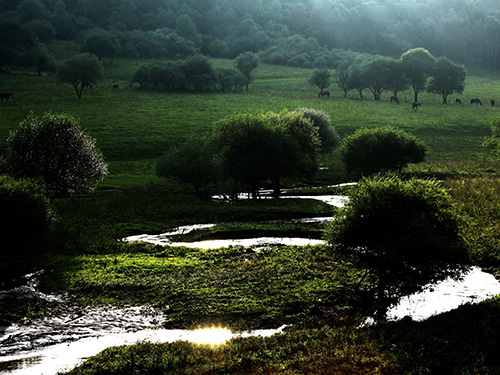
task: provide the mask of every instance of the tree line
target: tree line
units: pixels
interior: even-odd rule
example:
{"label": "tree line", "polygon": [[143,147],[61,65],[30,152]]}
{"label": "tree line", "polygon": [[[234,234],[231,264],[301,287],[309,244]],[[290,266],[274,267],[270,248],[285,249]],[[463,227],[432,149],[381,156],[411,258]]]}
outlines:
{"label": "tree line", "polygon": [[260,62],[257,56],[249,51],[238,56],[234,61],[234,67],[237,69],[225,68],[214,68],[208,58],[202,55],[197,55],[189,57],[184,60],[154,62],[146,64],[140,67],[135,74],[133,81],[139,83],[141,88],[149,88],[170,91],[239,91],[245,88],[248,90],[248,84],[254,80],[253,72]]}
{"label": "tree line", "polygon": [[493,66],[500,66],[500,51],[497,47],[500,33],[500,3],[490,0],[467,1],[463,0],[410,0],[403,3],[380,0],[367,1],[327,0],[316,2],[275,0],[271,1],[245,1],[213,0],[201,1],[161,0],[112,0],[104,2],[96,0],[14,0],[0,3],[0,32],[7,37],[0,41],[0,66],[26,62],[27,55],[36,60],[38,55],[46,54],[41,44],[46,44],[55,38],[73,40],[81,46],[93,43],[99,34],[101,46],[104,42],[108,48],[100,48],[105,57],[123,56],[134,58],[169,58],[184,57],[200,53],[211,57],[234,58],[244,52],[257,52],[263,62],[312,68],[336,68],[354,62],[364,54],[396,57],[408,49],[423,47],[436,56],[447,56],[455,61]]}
{"label": "tree line", "polygon": [[[392,92],[391,101],[399,102],[398,94],[410,88],[414,91],[414,102],[418,102],[418,94],[425,90],[442,96],[443,104],[447,103],[448,96],[454,93],[462,93],[465,87],[466,71],[465,67],[452,61],[446,57],[435,58],[426,49],[416,48],[403,53],[399,59],[377,55],[371,57],[361,63],[339,68],[334,78],[335,82],[346,97],[349,90],[356,90],[359,94],[360,98],[363,99],[363,90],[368,89],[373,95],[375,100],[380,100],[382,92],[387,91]],[[332,77],[329,71],[325,69],[316,69],[308,80],[322,91],[332,83]]]}

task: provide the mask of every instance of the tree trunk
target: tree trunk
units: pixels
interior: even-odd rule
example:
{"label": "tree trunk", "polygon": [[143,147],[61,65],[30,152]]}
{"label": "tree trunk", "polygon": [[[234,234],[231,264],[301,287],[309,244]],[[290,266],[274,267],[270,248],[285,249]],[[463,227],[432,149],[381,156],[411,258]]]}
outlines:
{"label": "tree trunk", "polygon": [[278,177],[271,179],[271,181],[273,189],[273,194],[274,198],[279,198],[281,194],[280,189],[280,178]]}
{"label": "tree trunk", "polygon": [[257,187],[257,181],[253,180],[252,182],[251,180],[251,189],[252,199],[256,200],[258,198]]}
{"label": "tree trunk", "polygon": [[78,98],[81,98],[81,92],[83,88],[82,87],[79,91],[78,86],[79,85],[74,85],[75,90]]}

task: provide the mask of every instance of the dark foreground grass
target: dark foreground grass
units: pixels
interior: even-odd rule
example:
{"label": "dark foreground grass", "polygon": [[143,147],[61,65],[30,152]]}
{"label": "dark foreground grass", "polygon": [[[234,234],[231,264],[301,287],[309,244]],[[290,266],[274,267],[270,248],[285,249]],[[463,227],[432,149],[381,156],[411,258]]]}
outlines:
{"label": "dark foreground grass", "polygon": [[103,375],[119,375],[138,374],[145,375],[168,374],[341,374],[345,375],[360,374],[366,375],[385,374],[417,375],[432,374],[454,374],[484,375],[500,373],[500,339],[498,335],[500,324],[497,318],[500,313],[500,301],[498,299],[476,305],[468,305],[451,312],[431,318],[424,322],[399,321],[366,328],[324,326],[312,329],[292,328],[286,333],[266,338],[255,337],[242,339],[237,338],[219,346],[200,345],[183,342],[160,344],[142,343],[135,345],[109,348],[68,373],[72,375],[98,374]]}
{"label": "dark foreground grass", "polygon": [[169,344],[158,344],[142,343],[138,345],[113,348],[108,349],[67,374],[73,375],[108,374],[120,375],[137,374],[151,375],[156,374],[313,374],[364,375],[369,374],[392,375],[396,374],[387,356],[378,350],[378,345],[364,333],[346,329],[332,329],[327,326],[320,329],[296,331],[263,339],[259,338],[233,339],[226,344],[217,347],[190,344],[185,342],[177,342]]}

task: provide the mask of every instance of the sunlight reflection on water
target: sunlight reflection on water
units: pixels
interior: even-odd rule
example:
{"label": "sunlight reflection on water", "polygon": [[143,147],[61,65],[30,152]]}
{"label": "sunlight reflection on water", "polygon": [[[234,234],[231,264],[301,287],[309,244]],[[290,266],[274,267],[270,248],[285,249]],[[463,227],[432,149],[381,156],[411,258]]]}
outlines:
{"label": "sunlight reflection on water", "polygon": [[152,329],[133,332],[109,334],[95,338],[88,338],[68,343],[64,343],[29,352],[0,357],[0,374],[18,375],[33,374],[55,374],[59,372],[68,371],[81,364],[87,358],[95,355],[109,347],[121,345],[128,345],[146,341],[156,343],[167,343],[181,340],[200,344],[217,345],[236,337],[260,336],[264,337],[283,332],[285,326],[275,329],[258,330],[234,333],[227,329],[211,327],[206,329],[188,330],[182,330]]}

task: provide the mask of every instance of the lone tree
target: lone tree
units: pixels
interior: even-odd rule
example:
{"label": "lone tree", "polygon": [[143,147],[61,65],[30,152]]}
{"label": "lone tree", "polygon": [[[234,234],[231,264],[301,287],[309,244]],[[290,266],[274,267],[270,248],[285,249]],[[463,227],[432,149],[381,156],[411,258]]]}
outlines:
{"label": "lone tree", "polygon": [[64,114],[58,115],[46,113],[41,117],[37,117],[32,113],[21,122],[19,128],[11,133],[7,141],[8,147],[4,163],[4,167],[10,175],[16,178],[42,178],[45,183],[48,194],[52,196],[63,196],[75,193],[92,191],[107,173],[107,166],[103,159],[102,153],[96,148],[95,140],[84,133],[76,120]]}
{"label": "lone tree", "polygon": [[325,69],[315,69],[309,79],[309,83],[313,86],[316,86],[322,91],[326,88],[330,86],[331,82],[331,74],[329,70]]}
{"label": "lone tree", "polygon": [[424,160],[426,152],[426,148],[425,144],[409,133],[390,127],[383,127],[381,128],[364,128],[357,130],[354,134],[344,138],[340,147],[339,152],[348,172],[354,172],[360,175],[368,175],[386,171],[400,171],[409,163],[417,163]]}
{"label": "lone tree", "polygon": [[248,85],[254,80],[253,71],[259,66],[260,62],[258,56],[251,52],[246,52],[237,56],[234,61],[235,66],[245,77],[247,81],[245,87],[246,85],[246,91],[248,91]]}
{"label": "lone tree", "polygon": [[417,48],[408,51],[401,55],[400,59],[402,68],[409,84],[414,89],[414,101],[418,103],[418,94],[425,89],[425,87],[427,80],[434,70],[436,60],[425,48]]}
{"label": "lone tree", "polygon": [[257,190],[261,181],[271,180],[275,198],[280,195],[280,184],[281,178],[292,178],[300,176],[309,177],[316,172],[319,143],[317,131],[310,120],[306,119],[301,113],[284,111],[280,113],[273,113],[241,114],[228,117],[216,123],[213,133],[213,143],[223,173],[239,182],[248,185],[254,199],[258,197]]}
{"label": "lone tree", "polygon": [[464,66],[457,64],[445,57],[438,58],[427,89],[428,92],[442,95],[443,100],[443,104],[447,104],[447,97],[455,92],[461,94],[465,88],[466,70]]}
{"label": "lone tree", "polygon": [[361,272],[357,282],[358,292],[368,300],[361,301],[377,319],[383,319],[389,306],[396,302],[398,298],[422,290],[426,284],[440,281],[448,277],[459,278],[467,269],[468,259],[468,249],[461,233],[460,216],[450,197],[437,181],[412,179],[406,182],[395,176],[376,177],[361,180],[345,207],[335,214],[335,218],[326,229],[326,236],[331,249],[339,260],[351,265]]}
{"label": "lone tree", "polygon": [[102,64],[95,55],[86,52],[75,56],[62,62],[57,69],[57,78],[60,82],[71,84],[75,89],[78,98],[82,97],[83,89],[96,83],[103,75],[103,68]]}

